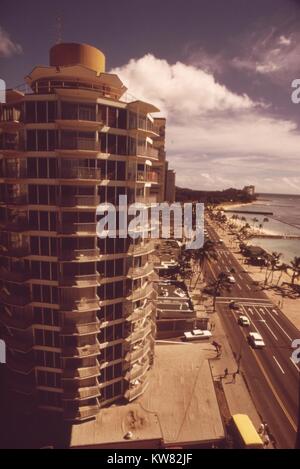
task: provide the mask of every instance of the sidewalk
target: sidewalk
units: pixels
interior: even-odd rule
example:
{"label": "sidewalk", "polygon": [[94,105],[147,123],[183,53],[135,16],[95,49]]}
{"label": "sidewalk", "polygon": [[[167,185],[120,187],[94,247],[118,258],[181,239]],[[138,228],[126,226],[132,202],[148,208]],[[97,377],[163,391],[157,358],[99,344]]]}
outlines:
{"label": "sidewalk", "polygon": [[[205,306],[206,310],[209,314],[210,325],[213,325],[213,340],[217,341],[222,347],[221,357],[217,358],[216,350],[212,346],[209,360],[213,378],[215,382],[221,382],[227,404],[231,415],[239,413],[247,414],[252,421],[257,430],[262,422],[262,421],[255,407],[241,372],[234,377],[231,375],[237,371],[238,365],[233,354],[227,337],[224,330],[220,319],[217,313],[212,313],[212,300],[210,298],[205,301]],[[195,270],[192,283],[192,291],[190,290],[191,298],[196,297],[205,284]],[[224,372],[227,367],[228,375],[224,379]],[[195,279],[198,277],[198,282],[195,286]],[[272,448],[271,443],[268,448]]]}

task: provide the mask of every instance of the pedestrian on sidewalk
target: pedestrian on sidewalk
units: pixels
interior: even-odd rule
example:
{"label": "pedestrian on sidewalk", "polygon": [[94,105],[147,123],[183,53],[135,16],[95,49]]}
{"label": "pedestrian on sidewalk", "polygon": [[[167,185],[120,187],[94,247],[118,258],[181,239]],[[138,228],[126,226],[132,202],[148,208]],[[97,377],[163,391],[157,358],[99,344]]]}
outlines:
{"label": "pedestrian on sidewalk", "polygon": [[225,368],[224,373],[224,378],[226,378],[227,377],[229,372],[228,373],[228,368]]}
{"label": "pedestrian on sidewalk", "polygon": [[264,439],[264,448],[267,448],[268,447],[270,443],[270,439],[268,435],[266,435]]}
{"label": "pedestrian on sidewalk", "polygon": [[232,383],[235,383],[236,379],[237,372],[234,372],[232,375]]}

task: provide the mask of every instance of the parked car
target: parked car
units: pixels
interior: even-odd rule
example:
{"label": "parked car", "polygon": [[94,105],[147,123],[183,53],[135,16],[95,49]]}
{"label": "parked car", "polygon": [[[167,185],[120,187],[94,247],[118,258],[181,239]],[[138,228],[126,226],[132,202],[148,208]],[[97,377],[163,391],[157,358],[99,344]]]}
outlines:
{"label": "parked car", "polygon": [[196,329],[189,332],[184,332],[184,340],[187,341],[199,340],[203,339],[207,339],[211,337],[212,335],[211,331],[205,330]]}
{"label": "parked car", "polygon": [[250,344],[253,348],[264,348],[265,346],[265,344],[261,335],[257,332],[250,332],[248,336],[248,340]]}
{"label": "parked car", "polygon": [[239,304],[233,301],[230,301],[229,306],[229,308],[237,311],[240,311],[241,308]]}
{"label": "parked car", "polygon": [[250,326],[250,322],[247,316],[243,315],[240,315],[238,318],[238,324],[240,324],[242,326]]}

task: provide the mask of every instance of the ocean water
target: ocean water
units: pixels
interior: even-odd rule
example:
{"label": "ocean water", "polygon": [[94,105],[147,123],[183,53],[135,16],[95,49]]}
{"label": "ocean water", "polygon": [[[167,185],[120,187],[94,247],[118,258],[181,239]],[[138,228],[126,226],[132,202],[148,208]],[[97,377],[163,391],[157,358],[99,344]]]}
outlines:
{"label": "ocean water", "polygon": [[[240,206],[239,209],[243,208],[243,213],[239,213],[239,217],[244,216],[249,224],[257,228],[260,224],[264,225],[262,229],[264,233],[274,234],[283,236],[286,235],[294,235],[299,236],[299,239],[283,239],[261,238],[253,238],[250,244],[258,245],[270,252],[274,251],[281,252],[283,261],[288,262],[296,256],[300,256],[300,195],[260,194],[254,203],[244,206]],[[272,212],[273,216],[269,215],[250,214],[246,212],[253,211],[262,212]],[[253,218],[260,220],[254,224]],[[263,222],[264,218],[268,218],[268,222]]]}

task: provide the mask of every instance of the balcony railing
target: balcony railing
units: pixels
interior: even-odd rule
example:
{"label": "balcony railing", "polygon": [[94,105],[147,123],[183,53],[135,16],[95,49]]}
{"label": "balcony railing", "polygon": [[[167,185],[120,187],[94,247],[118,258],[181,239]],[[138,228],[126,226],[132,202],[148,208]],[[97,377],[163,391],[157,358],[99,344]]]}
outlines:
{"label": "balcony railing", "polygon": [[27,201],[27,194],[21,194],[23,195],[19,195],[7,197],[4,198],[4,203],[9,204],[21,205],[29,203]]}
{"label": "balcony railing", "polygon": [[134,256],[139,256],[148,254],[154,251],[155,251],[155,246],[154,241],[148,241],[147,243],[141,244],[143,243],[135,244],[131,244],[129,248],[128,253]]}
{"label": "balcony railing", "polygon": [[79,347],[66,346],[62,348],[62,356],[65,357],[77,357],[82,358],[80,357],[96,356],[100,354],[100,346],[97,340],[97,343],[92,345],[87,345]]}
{"label": "balcony railing", "polygon": [[94,365],[96,366],[85,367],[74,369],[65,369],[63,372],[62,379],[78,379],[78,380],[92,377],[99,376],[100,374],[100,369],[98,365]]}
{"label": "balcony railing", "polygon": [[130,333],[130,335],[125,338],[125,342],[131,344],[132,344],[146,338],[146,336],[150,334],[152,330],[152,324],[150,320],[149,323],[145,326],[137,327],[137,329]]}
{"label": "balcony railing", "polygon": [[131,292],[127,298],[127,299],[131,301],[135,301],[140,300],[149,296],[154,290],[152,283],[148,284],[147,283],[146,286],[136,288],[136,289]]}
{"label": "balcony railing", "polygon": [[151,264],[146,264],[146,265],[139,267],[131,267],[128,272],[127,277],[132,278],[140,278],[149,275],[153,272],[153,265]]}
{"label": "balcony railing", "polygon": [[137,171],[137,181],[142,182],[158,182],[158,175],[156,172],[152,171]]}
{"label": "balcony railing", "polygon": [[133,386],[128,389],[125,394],[125,398],[129,401],[131,401],[135,399],[139,396],[144,393],[144,392],[148,386],[148,381],[146,380],[142,381],[140,383]]}
{"label": "balcony railing", "polygon": [[99,272],[94,274],[82,275],[78,274],[70,275],[72,274],[61,276],[59,279],[60,285],[65,286],[70,286],[74,285],[83,286],[97,286],[100,280],[100,276]]}
{"label": "balcony railing", "polygon": [[100,409],[101,408],[96,405],[92,406],[84,406],[80,408],[77,410],[66,410],[63,415],[64,420],[75,421],[80,421],[87,420],[97,415]]}
{"label": "balcony railing", "polygon": [[140,156],[144,156],[155,159],[158,159],[159,153],[158,149],[151,147],[147,147],[138,145],[137,148],[137,155]]}
{"label": "balcony railing", "polygon": [[0,301],[1,301],[6,304],[20,306],[24,306],[29,304],[31,302],[30,301],[29,297],[25,295],[19,296],[18,296],[14,294],[8,294],[4,291],[1,291],[0,294]]}
{"label": "balcony railing", "polygon": [[95,141],[94,139],[88,138],[67,138],[63,137],[61,141],[60,149],[65,150],[81,150],[96,151],[100,151],[100,143]]}
{"label": "balcony railing", "polygon": [[90,233],[96,235],[96,229],[97,223],[95,222],[91,223],[63,222],[58,226],[58,232],[62,233],[62,234],[83,233]]}
{"label": "balcony railing", "polygon": [[149,362],[147,359],[144,364],[140,365],[138,364],[134,364],[128,372],[126,373],[125,378],[128,381],[132,381],[138,379],[140,379],[145,375],[149,368]]}
{"label": "balcony railing", "polygon": [[146,343],[144,343],[140,345],[136,345],[128,352],[127,353],[125,357],[125,361],[129,363],[133,363],[137,361],[138,360],[140,360],[147,355],[150,351],[151,347],[150,342],[148,337],[145,342]]}
{"label": "balcony railing", "polygon": [[61,252],[59,256],[59,260],[66,261],[75,260],[79,260],[96,259],[99,255],[100,251],[98,247],[93,249],[80,249],[68,250]]}
{"label": "balcony railing", "polygon": [[88,386],[90,387],[86,387],[72,390],[65,390],[62,395],[62,400],[78,400],[92,398],[98,397],[100,394],[100,390],[98,386]]}
{"label": "balcony railing", "polygon": [[61,334],[66,336],[79,335],[90,335],[99,333],[100,329],[100,322],[98,319],[96,322],[87,324],[65,324],[61,329]]}
{"label": "balcony railing", "polygon": [[3,173],[3,177],[8,178],[15,178],[13,179],[22,178],[26,178],[27,176],[27,168],[25,167],[20,167],[17,166],[13,167],[8,167],[4,168]]}
{"label": "balcony railing", "polygon": [[16,220],[12,222],[10,222],[4,223],[3,227],[3,231],[20,232],[28,230],[30,227],[30,226],[26,220],[20,219],[22,220]]}
{"label": "balcony railing", "polygon": [[86,206],[96,207],[100,202],[100,200],[99,196],[89,196],[79,195],[76,195],[72,196],[62,196],[60,200],[60,205],[65,207]]}
{"label": "balcony railing", "polygon": [[99,180],[101,177],[101,173],[100,169],[96,168],[80,167],[61,167],[60,170],[59,177],[65,179],[84,179]]}
{"label": "balcony railing", "polygon": [[2,268],[0,268],[0,279],[19,283],[22,283],[31,278],[31,276],[30,272],[21,270],[19,271],[10,271],[6,269]]}
{"label": "balcony railing", "polygon": [[13,247],[7,247],[6,245],[5,249],[1,248],[3,249],[0,248],[0,255],[10,257],[18,257],[16,258],[28,256],[30,254],[30,250],[29,246]]}
{"label": "balcony railing", "polygon": [[96,311],[100,308],[99,303],[99,299],[98,297],[90,299],[74,300],[74,298],[63,298],[61,304],[61,310],[64,311],[73,311],[77,312],[92,311]]}
{"label": "balcony railing", "polygon": [[144,318],[151,314],[153,311],[153,307],[154,307],[152,302],[147,302],[149,303],[145,306],[138,308],[134,309],[134,310],[130,315],[126,317],[126,321],[129,322],[133,322]]}

